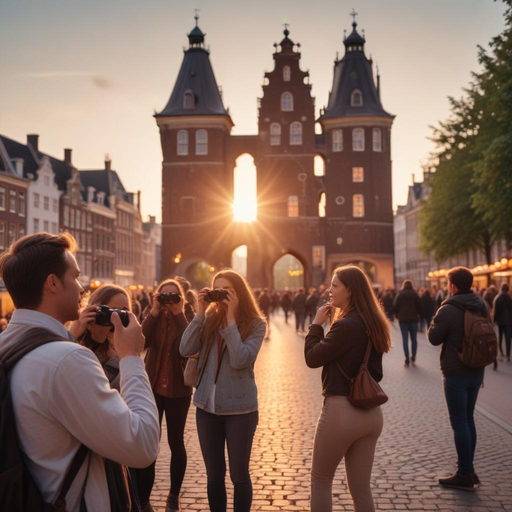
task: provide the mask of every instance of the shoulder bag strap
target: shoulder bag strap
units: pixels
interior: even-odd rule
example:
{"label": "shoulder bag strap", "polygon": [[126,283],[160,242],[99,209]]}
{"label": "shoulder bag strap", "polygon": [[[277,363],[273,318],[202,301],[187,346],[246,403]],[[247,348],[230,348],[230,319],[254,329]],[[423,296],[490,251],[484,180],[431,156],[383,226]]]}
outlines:
{"label": "shoulder bag strap", "polygon": [[4,355],[1,361],[8,372],[26,355],[40,346],[55,341],[71,341],[68,339],[60,336],[44,328],[37,327],[27,331],[20,340],[11,347]]}

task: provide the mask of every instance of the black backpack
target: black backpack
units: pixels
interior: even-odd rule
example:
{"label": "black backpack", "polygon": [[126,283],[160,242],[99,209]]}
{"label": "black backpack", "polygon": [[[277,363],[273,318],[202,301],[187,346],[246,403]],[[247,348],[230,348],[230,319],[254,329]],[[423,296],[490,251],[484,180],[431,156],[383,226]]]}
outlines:
{"label": "black backpack", "polygon": [[[33,328],[28,331],[22,340],[5,353],[0,361],[0,503],[3,510],[11,512],[65,512],[66,506],[65,497],[85,459],[90,450],[82,444],[73,459],[65,477],[58,496],[53,504],[45,503],[38,488],[25,465],[17,437],[8,374],[15,364],[31,351],[47,343],[57,341],[70,341],[42,328]],[[85,487],[84,483],[80,508],[81,512],[86,510],[83,494]]]}

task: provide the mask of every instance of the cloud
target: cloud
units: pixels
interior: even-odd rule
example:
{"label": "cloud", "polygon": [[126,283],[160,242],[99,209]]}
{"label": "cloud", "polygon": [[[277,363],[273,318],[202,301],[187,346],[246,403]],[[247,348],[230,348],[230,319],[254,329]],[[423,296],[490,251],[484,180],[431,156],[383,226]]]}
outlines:
{"label": "cloud", "polygon": [[25,73],[20,76],[31,78],[61,78],[80,77],[89,78],[95,87],[102,89],[108,89],[113,87],[113,82],[107,78],[103,76],[93,74],[89,72],[81,71],[50,71],[46,72],[39,72]]}

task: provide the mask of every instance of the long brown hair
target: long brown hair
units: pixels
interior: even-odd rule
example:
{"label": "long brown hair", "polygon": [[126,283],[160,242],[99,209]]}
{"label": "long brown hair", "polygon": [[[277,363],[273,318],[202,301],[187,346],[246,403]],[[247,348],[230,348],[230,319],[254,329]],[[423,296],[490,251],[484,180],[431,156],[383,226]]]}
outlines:
{"label": "long brown hair", "polygon": [[[173,285],[177,288],[178,292],[178,293],[182,299],[181,302],[182,311],[184,311],[185,301],[186,303],[186,298],[185,293],[183,287],[180,283],[180,282],[175,279],[166,279],[159,284],[156,290],[157,293],[160,293],[163,288],[168,285]],[[154,298],[151,300],[155,300]]]}
{"label": "long brown hair", "polygon": [[[250,335],[258,321],[267,322],[258,305],[253,293],[244,277],[232,269],[223,269],[214,276],[212,282],[212,288],[214,288],[216,280],[220,278],[225,278],[231,283],[236,293],[239,300],[236,316],[236,323],[243,342]],[[203,328],[203,339],[210,340],[218,335],[219,331],[224,328],[227,312],[227,304],[223,303],[211,303],[207,310],[205,324]]]}
{"label": "long brown hair", "polygon": [[343,310],[337,308],[332,321],[336,321],[352,313],[357,313],[365,323],[367,333],[377,352],[382,353],[389,352],[391,345],[389,323],[385,315],[382,305],[378,300],[365,273],[358,267],[354,265],[344,265],[336,268],[333,273],[344,286],[351,292],[349,306]]}
{"label": "long brown hair", "polygon": [[[94,291],[90,296],[87,303],[88,306],[93,305],[107,305],[110,300],[115,296],[119,294],[125,295],[128,301],[128,310],[132,311],[132,303],[130,295],[127,290],[120,286],[112,284],[105,284]],[[80,337],[79,341],[80,343],[93,351],[99,350],[105,354],[108,350],[108,343],[99,343],[92,339],[88,330]],[[112,331],[110,331],[107,336],[109,342],[112,337]]]}

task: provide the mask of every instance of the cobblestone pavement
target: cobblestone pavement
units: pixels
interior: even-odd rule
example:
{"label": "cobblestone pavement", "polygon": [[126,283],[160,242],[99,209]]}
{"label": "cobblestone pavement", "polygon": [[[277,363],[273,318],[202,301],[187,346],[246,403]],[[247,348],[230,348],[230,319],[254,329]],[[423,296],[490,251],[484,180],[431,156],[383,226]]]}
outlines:
{"label": "cobblestone pavement", "polygon": [[[404,368],[401,341],[397,326],[392,328],[394,347],[384,360],[384,379],[382,384],[390,399],[383,407],[385,421],[383,433],[378,443],[372,479],[372,486],[377,510],[435,510],[447,512],[477,512],[512,511],[512,435],[480,413],[476,414],[478,442],[475,466],[482,483],[475,493],[441,488],[437,483],[437,477],[449,474],[455,469],[456,456],[442,391],[441,375],[438,369],[438,349],[429,345],[423,334],[419,335],[418,363],[416,368]],[[296,335],[292,326],[285,324],[282,315],[273,318],[270,340],[265,341],[256,364],[256,380],[259,390],[260,420],[253,447],[251,469],[254,490],[253,511],[309,511],[309,480],[313,437],[321,405],[320,370],[307,369],[303,356],[303,337]],[[191,406],[187,425],[186,440],[189,462],[182,490],[182,506],[184,510],[208,511],[205,470],[198,443],[195,425],[195,407]],[[156,511],[163,512],[169,488],[169,450],[163,434],[152,503]],[[345,482],[344,466],[340,465],[333,484],[334,511],[354,510]],[[233,489],[228,475],[228,510],[232,510]],[[511,408],[509,400],[502,408]]]}

